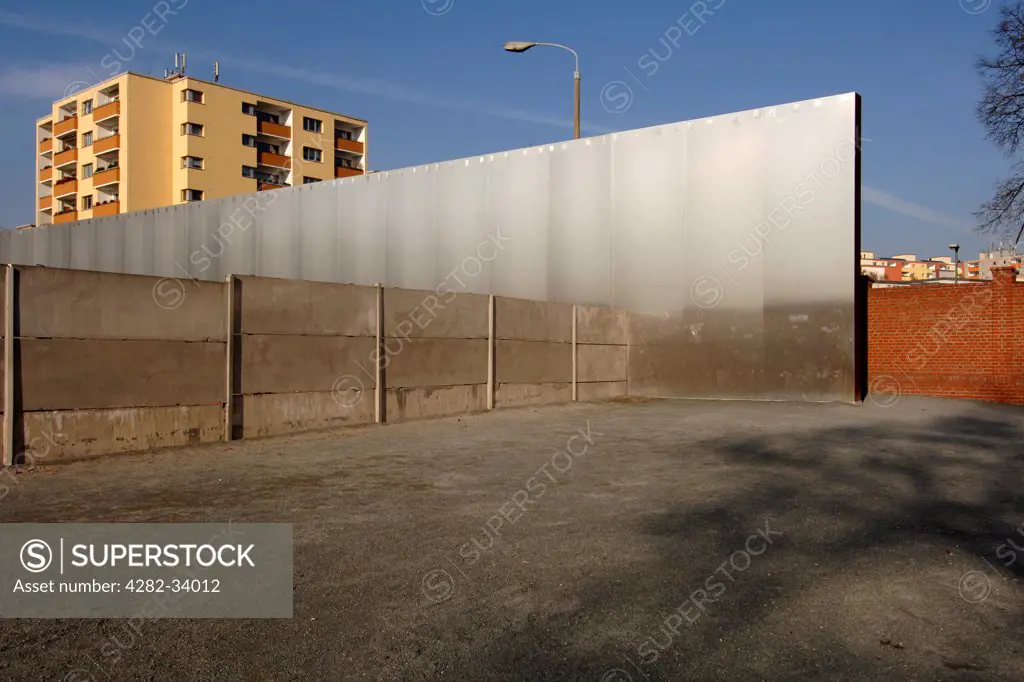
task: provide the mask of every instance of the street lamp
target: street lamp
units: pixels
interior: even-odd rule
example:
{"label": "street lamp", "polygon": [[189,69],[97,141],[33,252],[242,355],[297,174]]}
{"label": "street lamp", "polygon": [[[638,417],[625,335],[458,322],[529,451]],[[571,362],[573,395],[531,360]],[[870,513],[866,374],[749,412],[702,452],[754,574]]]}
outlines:
{"label": "street lamp", "polygon": [[960,247],[957,243],[952,243],[948,246],[954,253],[954,284],[958,284],[959,274],[959,269],[958,252]]}
{"label": "street lamp", "polygon": [[576,65],[574,75],[574,139],[580,139],[580,90],[581,78],[579,64],[579,56],[577,52],[567,46],[554,43],[511,41],[505,44],[504,49],[509,52],[517,53],[521,53],[537,46],[547,46],[562,49],[572,53],[576,60]]}

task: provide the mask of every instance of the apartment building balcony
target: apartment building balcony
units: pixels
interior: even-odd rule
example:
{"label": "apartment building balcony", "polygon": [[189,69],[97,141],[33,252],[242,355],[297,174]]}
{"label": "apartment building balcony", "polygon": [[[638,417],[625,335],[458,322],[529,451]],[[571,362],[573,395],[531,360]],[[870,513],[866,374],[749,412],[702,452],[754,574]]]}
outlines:
{"label": "apartment building balcony", "polygon": [[270,190],[283,188],[289,185],[275,183],[266,181],[258,181],[257,186],[258,191]]}
{"label": "apartment building balcony", "polygon": [[48,139],[40,141],[39,146],[39,153],[42,155],[52,154],[53,148],[53,138],[48,138]]}
{"label": "apartment building balcony", "polygon": [[53,196],[44,196],[39,198],[39,209],[45,211],[52,210],[52,204]]}
{"label": "apartment building balcony", "polygon": [[39,170],[39,183],[47,183],[52,182],[53,172],[52,166],[48,166]]}
{"label": "apartment building balcony", "polygon": [[53,196],[59,198],[77,193],[77,179],[64,179],[56,182],[53,187]]}
{"label": "apartment building balcony", "polygon": [[54,167],[59,168],[77,163],[78,157],[78,151],[75,147],[55,154],[54,159]]}
{"label": "apartment building balcony", "polygon": [[54,137],[60,137],[73,132],[77,131],[78,116],[72,116],[53,124],[53,133]]}
{"label": "apartment building balcony", "polygon": [[291,139],[291,127],[261,119],[257,121],[257,133],[287,139]]}
{"label": "apartment building balcony", "polygon": [[291,158],[286,156],[266,151],[258,151],[258,164],[283,169],[291,169]]}
{"label": "apartment building balcony", "polygon": [[120,179],[120,170],[118,166],[113,168],[105,169],[94,173],[93,178],[93,185],[97,188],[106,186],[118,183]]}
{"label": "apartment building balcony", "polygon": [[96,204],[93,207],[93,217],[106,217],[116,215],[120,213],[120,207],[119,200],[115,200],[104,203]]}
{"label": "apartment building balcony", "polygon": [[94,141],[93,146],[93,153],[98,155],[104,153],[118,150],[120,147],[120,134],[114,134]]}
{"label": "apartment building balcony", "polygon": [[363,175],[364,171],[359,168],[352,168],[341,166],[335,166],[335,178],[343,178]]}
{"label": "apartment building balcony", "polygon": [[54,224],[59,224],[78,220],[78,212],[74,210],[59,212],[54,214],[53,221]]}
{"label": "apartment building balcony", "polygon": [[120,101],[113,101],[104,105],[93,108],[93,119],[96,123],[119,116],[120,112]]}
{"label": "apartment building balcony", "polygon": [[358,141],[337,137],[335,140],[335,149],[361,155],[364,153],[364,144]]}

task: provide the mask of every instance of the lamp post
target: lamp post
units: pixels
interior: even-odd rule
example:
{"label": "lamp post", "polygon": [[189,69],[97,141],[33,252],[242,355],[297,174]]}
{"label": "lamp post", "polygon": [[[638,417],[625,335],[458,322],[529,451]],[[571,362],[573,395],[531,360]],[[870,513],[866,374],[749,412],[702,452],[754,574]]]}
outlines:
{"label": "lamp post", "polygon": [[505,44],[504,49],[509,52],[518,53],[524,52],[536,46],[546,46],[553,47],[565,50],[573,54],[576,61],[574,76],[574,139],[580,139],[580,99],[581,77],[579,65],[579,56],[577,52],[567,46],[560,44],[540,42],[532,42],[512,41]]}
{"label": "lamp post", "polygon": [[959,267],[958,252],[960,247],[957,243],[952,243],[948,245],[954,254],[954,284],[958,284],[959,274]]}

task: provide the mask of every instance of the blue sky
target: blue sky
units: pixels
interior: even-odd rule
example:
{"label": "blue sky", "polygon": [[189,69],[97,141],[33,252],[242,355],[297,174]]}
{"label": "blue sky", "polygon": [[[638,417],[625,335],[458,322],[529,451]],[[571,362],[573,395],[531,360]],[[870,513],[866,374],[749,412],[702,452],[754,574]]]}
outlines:
{"label": "blue sky", "polygon": [[[963,257],[972,257],[992,239],[972,232],[972,215],[1010,165],[986,140],[972,113],[980,88],[973,66],[979,54],[992,51],[990,34],[998,15],[995,0],[863,0],[859,2],[704,0],[715,13],[696,20],[692,1],[522,0],[384,0],[331,3],[337,9],[269,0],[165,0],[178,13],[161,22],[151,11],[161,3],[105,0],[83,16],[80,1],[51,0],[44,4],[0,0],[0,128],[7,142],[0,152],[0,224],[11,226],[32,221],[34,122],[72,84],[109,76],[113,61],[133,71],[161,75],[176,51],[188,51],[190,74],[210,79],[213,59],[221,60],[222,83],[369,119],[371,168],[382,170],[571,138],[572,56],[552,49],[513,55],[500,49],[506,40],[558,41],[576,47],[582,57],[584,134],[597,134],[851,91],[863,95],[864,151],[863,247],[885,254],[947,255],[950,240],[961,243]],[[624,112],[621,85],[602,103],[602,89],[616,79],[630,84],[634,94]],[[649,76],[651,58],[649,49],[662,57],[657,72]]]}

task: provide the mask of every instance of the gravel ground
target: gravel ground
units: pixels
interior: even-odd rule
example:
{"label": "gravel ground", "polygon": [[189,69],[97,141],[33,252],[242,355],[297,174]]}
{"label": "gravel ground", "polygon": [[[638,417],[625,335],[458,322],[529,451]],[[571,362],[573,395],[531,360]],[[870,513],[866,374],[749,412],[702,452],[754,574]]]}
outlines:
{"label": "gravel ground", "polygon": [[522,680],[903,679],[1024,679],[1020,634],[1024,631],[1024,551],[1008,553],[1009,541],[1024,548],[1024,410],[1007,406],[903,397],[893,406],[735,402],[647,401],[545,407],[116,457],[40,469],[21,475],[0,506],[5,522],[289,522],[296,536],[293,620],[147,620],[136,633],[119,620],[0,620],[0,678],[16,680],[299,680],[322,679]]}

